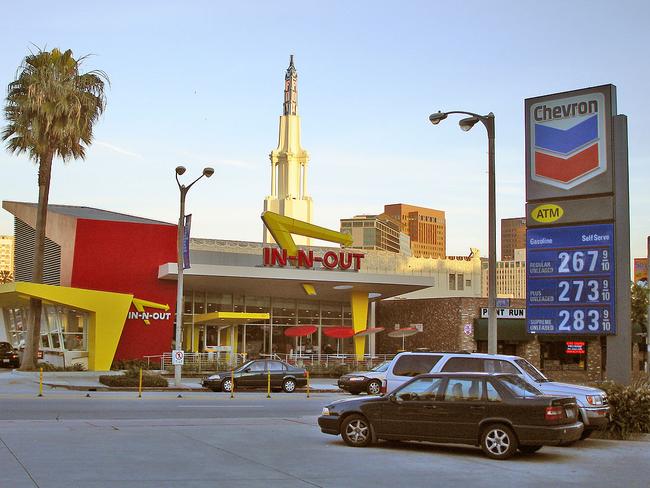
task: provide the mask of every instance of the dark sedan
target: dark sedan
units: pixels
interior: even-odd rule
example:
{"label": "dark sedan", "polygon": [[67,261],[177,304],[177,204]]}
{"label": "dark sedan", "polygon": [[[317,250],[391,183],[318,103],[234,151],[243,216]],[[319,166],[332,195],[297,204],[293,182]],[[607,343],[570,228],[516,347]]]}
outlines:
{"label": "dark sedan", "polygon": [[340,389],[350,392],[352,394],[358,394],[362,392],[366,392],[370,395],[380,395],[383,382],[386,377],[386,372],[391,361],[385,361],[369,371],[355,372],[342,375],[337,382]]}
{"label": "dark sedan", "polygon": [[355,447],[365,447],[378,439],[393,440],[410,440],[479,445],[487,456],[496,459],[508,459],[518,450],[526,454],[535,452],[545,445],[555,445],[579,440],[584,425],[577,420],[577,404],[573,397],[546,396],[516,375],[488,373],[439,373],[418,376],[384,397],[367,397],[338,401],[324,407],[318,422],[322,432],[334,435],[341,435],[346,444]]}
{"label": "dark sedan", "polygon": [[293,366],[282,361],[261,359],[248,362],[231,372],[231,371],[219,372],[203,379],[202,385],[214,391],[231,392],[233,378],[235,388],[267,388],[270,375],[271,389],[275,391],[280,390],[287,392],[293,392],[297,388],[304,387],[307,383],[307,374],[305,369]]}
{"label": "dark sedan", "polygon": [[18,353],[9,342],[0,342],[0,366],[5,367],[9,367],[18,368],[20,364],[20,361]]}

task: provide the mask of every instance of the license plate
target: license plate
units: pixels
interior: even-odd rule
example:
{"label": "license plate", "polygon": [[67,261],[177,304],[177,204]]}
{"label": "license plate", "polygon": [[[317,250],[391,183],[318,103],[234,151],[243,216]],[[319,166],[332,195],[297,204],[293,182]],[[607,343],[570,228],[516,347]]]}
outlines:
{"label": "license plate", "polygon": [[571,408],[565,408],[565,411],[567,418],[575,418],[575,411]]}
{"label": "license plate", "polygon": [[3,363],[9,363],[9,359],[3,359]]}

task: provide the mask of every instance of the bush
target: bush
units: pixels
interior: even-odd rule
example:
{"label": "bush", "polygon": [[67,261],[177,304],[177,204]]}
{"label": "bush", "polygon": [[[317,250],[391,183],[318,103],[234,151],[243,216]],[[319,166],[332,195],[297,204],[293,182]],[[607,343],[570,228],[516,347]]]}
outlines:
{"label": "bush", "polygon": [[161,363],[152,363],[142,359],[134,359],[130,360],[117,360],[113,362],[111,366],[111,370],[138,370],[141,368],[144,370],[159,369]]}
{"label": "bush", "polygon": [[630,386],[625,386],[610,382],[605,383],[599,387],[607,392],[612,419],[607,428],[607,432],[611,437],[622,439],[628,438],[631,434],[650,433],[650,382],[646,379],[641,379],[633,382]]}
{"label": "bush", "polygon": [[[139,387],[139,369],[132,369],[127,371],[122,375],[103,375],[99,377],[99,382],[110,387]],[[168,383],[165,378],[158,374],[148,373],[143,372],[142,379],[142,387],[168,387]]]}
{"label": "bush", "polygon": [[44,372],[52,372],[73,371],[84,371],[86,370],[83,364],[77,363],[65,367],[52,365],[53,364],[43,362],[39,362],[36,367],[37,372],[39,368],[42,368]]}

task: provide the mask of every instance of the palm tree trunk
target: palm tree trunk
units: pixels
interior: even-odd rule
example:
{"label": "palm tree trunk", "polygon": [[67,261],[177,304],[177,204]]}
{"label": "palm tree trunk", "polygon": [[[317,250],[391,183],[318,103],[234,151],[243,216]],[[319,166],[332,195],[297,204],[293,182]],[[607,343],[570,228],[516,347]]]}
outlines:
{"label": "palm tree trunk", "polygon": [[[43,283],[43,275],[45,234],[51,175],[53,151],[49,151],[40,158],[38,178],[39,192],[35,234],[34,265],[32,276],[32,283]],[[42,300],[31,297],[26,340],[20,369],[27,371],[35,370],[37,363],[37,353],[40,348],[40,336],[42,309]]]}

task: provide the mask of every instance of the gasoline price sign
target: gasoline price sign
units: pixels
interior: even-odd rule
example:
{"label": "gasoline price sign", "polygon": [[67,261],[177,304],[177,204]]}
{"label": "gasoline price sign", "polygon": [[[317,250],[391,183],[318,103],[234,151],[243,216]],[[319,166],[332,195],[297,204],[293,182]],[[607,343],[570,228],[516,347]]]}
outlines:
{"label": "gasoline price sign", "polygon": [[614,237],[612,224],[596,224],[592,225],[531,229],[527,230],[527,328],[529,333],[574,334],[615,334],[614,309]]}

